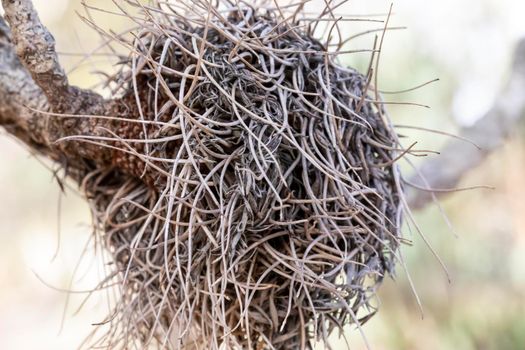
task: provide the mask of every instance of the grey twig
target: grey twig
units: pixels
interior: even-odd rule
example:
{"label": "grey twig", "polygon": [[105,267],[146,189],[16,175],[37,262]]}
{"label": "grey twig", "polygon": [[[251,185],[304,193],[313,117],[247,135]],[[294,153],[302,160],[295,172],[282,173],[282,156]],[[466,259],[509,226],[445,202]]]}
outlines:
{"label": "grey twig", "polygon": [[467,142],[456,139],[451,139],[442,150],[440,155],[426,161],[409,182],[427,189],[428,190],[414,190],[410,195],[410,203],[414,209],[420,208],[432,201],[432,193],[439,195],[445,194],[457,187],[462,177],[470,170],[480,165],[487,156],[502,145],[515,126],[525,114],[525,39],[521,39],[517,46],[508,83],[498,96],[494,104],[486,114],[472,126],[464,128],[460,131],[459,135],[472,141],[482,149],[478,149]]}
{"label": "grey twig", "polygon": [[60,65],[56,51],[54,38],[41,22],[30,0],[2,0],[6,18],[0,21],[0,125],[33,148],[45,153],[49,157],[56,160],[70,159],[82,162],[89,160],[99,164],[107,164],[111,161],[112,153],[99,145],[56,141],[72,136],[97,136],[108,123],[102,119],[90,117],[108,115],[114,106],[114,101],[106,101],[99,94],[70,85],[64,69]]}
{"label": "grey twig", "polygon": [[31,148],[47,153],[47,146],[45,128],[43,124],[43,120],[39,114],[33,111],[39,110],[44,112],[49,110],[47,99],[42,90],[34,81],[29,73],[23,66],[15,52],[14,46],[11,42],[11,33],[3,18],[0,15],[0,125],[4,126],[6,130],[31,146]]}
{"label": "grey twig", "polygon": [[31,1],[27,0],[4,0],[2,1],[5,12],[5,18],[11,27],[13,44],[15,45],[16,52],[35,81],[50,99],[58,96],[62,96],[67,93],[69,86],[67,76],[59,63],[55,48],[55,41],[52,35],[40,21],[39,17],[34,8]]}

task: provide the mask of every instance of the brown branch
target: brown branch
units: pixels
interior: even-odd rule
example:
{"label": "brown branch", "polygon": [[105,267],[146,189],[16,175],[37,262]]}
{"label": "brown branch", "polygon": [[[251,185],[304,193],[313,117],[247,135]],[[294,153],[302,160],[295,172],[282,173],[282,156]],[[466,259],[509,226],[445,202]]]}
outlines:
{"label": "brown branch", "polygon": [[90,91],[85,91],[69,85],[67,76],[60,64],[55,49],[55,39],[40,20],[31,0],[2,0],[6,20],[11,26],[11,39],[15,47],[15,51],[22,63],[33,78],[35,82],[44,92],[53,110],[58,113],[64,113],[79,112],[86,107],[86,103],[78,103],[86,101],[88,105],[102,105],[102,97]]}
{"label": "brown branch", "polygon": [[9,132],[26,143],[32,148],[48,155],[49,151],[43,120],[39,115],[31,110],[49,111],[49,108],[47,99],[40,87],[36,85],[31,76],[23,66],[15,53],[14,48],[10,39],[10,31],[3,19],[0,16],[0,124]]}
{"label": "brown branch", "polygon": [[[525,39],[522,39],[518,44],[515,54],[510,77],[508,83],[498,96],[493,106],[482,118],[473,125],[462,129],[459,135],[468,139],[480,146],[481,150],[461,140],[453,139],[446,144],[440,155],[425,162],[409,182],[430,190],[439,190],[434,192],[435,196],[449,193],[443,189],[454,189],[467,172],[481,164],[486,157],[501,146],[517,124],[525,115]],[[413,209],[422,208],[432,200],[432,191],[413,190],[409,196],[409,201]]]}
{"label": "brown branch", "polygon": [[54,160],[67,161],[69,166],[75,167],[75,163],[82,163],[81,168],[85,168],[85,162],[89,161],[99,165],[110,165],[113,154],[107,147],[74,141],[56,143],[56,141],[69,136],[99,136],[102,128],[108,126],[108,121],[88,116],[110,115],[115,109],[115,101],[104,100],[99,94],[70,85],[64,70],[60,65],[56,51],[54,38],[41,22],[30,0],[2,0],[9,29],[3,19],[0,24],[1,31],[0,44],[0,125],[34,149],[38,150]]}
{"label": "brown branch", "polygon": [[30,0],[2,0],[5,12],[5,17],[11,27],[12,33],[12,39],[17,54],[26,68],[31,74],[35,82],[39,85],[50,100],[59,96],[63,96],[69,94],[69,86],[67,77],[64,71],[60,65],[55,50],[55,40],[48,30],[43,26]]}

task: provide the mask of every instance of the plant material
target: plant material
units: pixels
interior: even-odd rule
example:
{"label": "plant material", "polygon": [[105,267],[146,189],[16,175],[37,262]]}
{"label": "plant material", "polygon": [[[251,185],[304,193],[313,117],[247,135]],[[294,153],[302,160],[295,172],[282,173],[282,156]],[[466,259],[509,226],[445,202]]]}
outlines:
{"label": "plant material", "polygon": [[[337,23],[329,7],[313,22],[302,15],[303,4],[281,8],[272,3],[192,0],[169,5],[158,1],[149,6],[129,2],[141,11],[142,16],[128,15],[139,24],[131,42],[123,42],[131,52],[108,82],[113,89],[111,100],[104,100],[95,112],[79,108],[71,112],[68,102],[50,100],[52,113],[45,115],[57,131],[46,146],[69,159],[68,173],[79,181],[91,205],[99,238],[112,256],[116,268],[107,281],[118,279],[120,299],[107,321],[109,331],[89,344],[114,348],[144,348],[153,344],[162,348],[251,349],[309,349],[317,341],[326,341],[332,330],[367,321],[377,310],[372,300],[382,279],[393,272],[400,236],[403,193],[396,161],[402,155],[396,134],[389,121],[370,74],[365,76],[341,64],[331,39]],[[325,40],[316,29],[322,21],[329,23]]]}

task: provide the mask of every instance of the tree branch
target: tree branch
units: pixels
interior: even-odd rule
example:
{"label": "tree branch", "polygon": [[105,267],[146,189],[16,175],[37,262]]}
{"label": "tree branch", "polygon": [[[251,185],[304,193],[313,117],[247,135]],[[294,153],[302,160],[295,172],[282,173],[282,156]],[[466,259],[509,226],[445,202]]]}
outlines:
{"label": "tree branch", "polygon": [[515,127],[518,121],[525,116],[525,38],[518,43],[515,53],[510,77],[508,83],[498,96],[495,103],[487,113],[473,125],[462,129],[459,135],[472,141],[479,146],[481,150],[461,140],[454,139],[446,144],[440,155],[425,162],[409,182],[430,190],[438,190],[433,192],[420,190],[414,190],[409,195],[409,202],[414,209],[421,208],[432,200],[432,194],[441,195],[448,193],[445,189],[452,189],[456,187],[465,173],[481,164],[489,154],[500,147]]}
{"label": "tree branch", "polygon": [[11,26],[12,34],[12,40],[18,56],[24,65],[31,74],[35,82],[39,85],[50,100],[59,96],[69,93],[69,86],[67,77],[64,71],[60,65],[55,50],[55,41],[52,35],[42,24],[33,6],[31,1],[25,0],[11,1],[13,0],[2,0],[5,12],[5,17]]}
{"label": "tree branch", "polygon": [[88,116],[110,115],[115,109],[115,101],[104,100],[99,94],[69,85],[67,77],[59,62],[55,49],[54,38],[41,22],[30,0],[1,0],[5,13],[5,19],[10,26],[10,30],[4,21],[1,21],[0,55],[0,123],[6,130],[25,142],[53,159],[62,161],[67,160],[70,167],[76,162],[91,161],[99,165],[109,165],[114,154],[107,147],[75,141],[56,143],[57,140],[70,136],[98,136],[103,128],[108,126],[108,121]]}
{"label": "tree branch", "polygon": [[[31,110],[49,111],[49,108],[47,99],[40,87],[36,85],[32,78],[23,66],[14,51],[14,48],[10,40],[10,31],[2,17],[0,17],[0,124],[8,131],[26,143],[32,148],[48,155],[49,151],[45,130],[41,116]],[[28,106],[30,109],[23,107]]]}
{"label": "tree branch", "polygon": [[55,39],[40,20],[31,0],[2,0],[5,13],[5,18],[11,28],[11,39],[15,47],[15,51],[22,63],[30,74],[35,82],[44,92],[54,112],[59,113],[66,113],[77,112],[86,109],[86,103],[78,103],[85,102],[89,105],[101,105],[103,100],[98,94],[73,87],[69,85],[67,76],[60,64],[55,49]]}

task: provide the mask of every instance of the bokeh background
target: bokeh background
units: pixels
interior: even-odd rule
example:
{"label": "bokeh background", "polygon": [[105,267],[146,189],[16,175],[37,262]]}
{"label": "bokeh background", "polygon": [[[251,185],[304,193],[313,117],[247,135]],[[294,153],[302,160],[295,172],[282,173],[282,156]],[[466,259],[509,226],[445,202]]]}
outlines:
{"label": "bokeh background", "polygon": [[[419,236],[404,230],[413,241],[413,247],[404,247],[403,254],[423,307],[422,314],[408,283],[406,272],[400,269],[395,280],[389,279],[380,291],[381,307],[379,314],[362,328],[372,349],[404,350],[417,349],[525,349],[525,140],[524,125],[518,125],[505,145],[464,177],[462,185],[493,185],[496,190],[477,190],[456,193],[443,199],[443,205],[456,233],[451,231],[437,208],[432,205],[416,214],[416,220],[450,271],[451,283]],[[93,250],[88,207],[72,189],[63,194],[47,164],[31,156],[22,145],[3,133],[0,137],[0,349],[74,349],[93,329],[92,324],[102,321],[108,307],[104,293],[97,294],[84,303],[87,294],[83,292],[95,286],[103,274],[104,264],[101,252]],[[405,89],[436,78],[440,81],[406,94],[388,96],[394,101],[418,102],[432,107],[393,106],[389,109],[394,122],[453,132],[476,121],[490,107],[508,76],[512,54],[516,41],[525,35],[525,2],[514,0],[398,0],[393,3],[392,26],[406,26],[407,29],[390,31],[386,34],[379,72],[380,87],[384,90]],[[92,72],[112,70],[111,61],[103,55],[82,56],[100,45],[100,37],[83,22],[77,13],[84,13],[79,0],[34,0],[42,19],[55,36],[64,66],[69,70],[72,83],[89,88],[100,82],[101,76]],[[391,2],[358,0],[342,7],[339,12],[353,14],[386,14]],[[429,133],[401,130],[424,148],[439,149],[447,138]],[[128,25],[126,19],[95,12],[92,18],[103,27],[120,30]],[[346,63],[363,70],[367,67],[369,54],[352,54],[340,58]],[[370,23],[347,22],[344,26],[345,36],[372,28]],[[365,344],[356,329],[347,331],[353,349],[365,349]],[[370,48],[373,34],[350,42],[349,49]],[[92,0],[90,4],[107,8],[110,1]]]}

